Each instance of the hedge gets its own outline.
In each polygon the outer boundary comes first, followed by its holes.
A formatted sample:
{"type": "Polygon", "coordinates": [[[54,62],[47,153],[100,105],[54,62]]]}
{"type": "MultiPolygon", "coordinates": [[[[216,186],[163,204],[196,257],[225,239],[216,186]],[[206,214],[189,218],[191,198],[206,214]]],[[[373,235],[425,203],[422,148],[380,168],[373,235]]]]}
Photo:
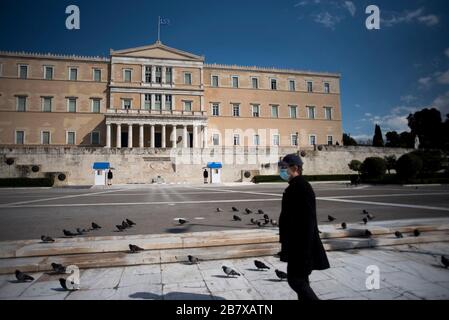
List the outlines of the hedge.
{"type": "Polygon", "coordinates": [[[1,178],[0,181],[0,188],[3,187],[52,187],[53,185],[53,179],[51,178],[1,178]]]}
{"type": "MultiPolygon", "coordinates": [[[[304,175],[304,178],[308,181],[350,181],[352,176],[353,177],[358,175],[339,174],[341,175],[304,175]]],[[[285,181],[281,179],[279,175],[261,175],[253,177],[253,181],[255,183],[278,182],[285,182],[285,181]]]]}

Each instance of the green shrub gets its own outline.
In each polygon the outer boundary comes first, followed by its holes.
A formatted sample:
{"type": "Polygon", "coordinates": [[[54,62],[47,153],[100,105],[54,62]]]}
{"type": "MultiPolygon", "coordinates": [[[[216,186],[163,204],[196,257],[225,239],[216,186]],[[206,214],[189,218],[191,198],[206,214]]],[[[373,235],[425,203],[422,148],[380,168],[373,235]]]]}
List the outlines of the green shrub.
{"type": "Polygon", "coordinates": [[[52,187],[54,182],[52,178],[4,178],[0,179],[0,187],[52,187]]]}
{"type": "Polygon", "coordinates": [[[413,178],[417,176],[421,171],[423,167],[423,163],[422,159],[413,153],[408,153],[403,155],[397,160],[396,167],[396,171],[399,178],[408,180],[413,178]]]}
{"type": "Polygon", "coordinates": [[[442,152],[438,150],[417,150],[410,153],[420,158],[422,162],[422,168],[421,173],[426,174],[430,174],[438,171],[442,169],[442,164],[444,160],[442,152]]]}
{"type": "Polygon", "coordinates": [[[361,167],[361,172],[364,178],[373,179],[381,179],[385,174],[387,169],[387,165],[385,160],[383,158],[377,157],[369,157],[364,160],[364,161],[361,167]]]}
{"type": "MultiPolygon", "coordinates": [[[[358,176],[356,175],[304,175],[304,178],[308,181],[350,181],[352,178],[358,176]]],[[[261,175],[253,177],[253,181],[255,183],[278,182],[285,182],[285,181],[281,179],[279,175],[261,175]]]]}
{"type": "Polygon", "coordinates": [[[351,170],[353,171],[360,172],[362,164],[362,162],[358,160],[352,160],[348,165],[350,169],[351,170]]]}

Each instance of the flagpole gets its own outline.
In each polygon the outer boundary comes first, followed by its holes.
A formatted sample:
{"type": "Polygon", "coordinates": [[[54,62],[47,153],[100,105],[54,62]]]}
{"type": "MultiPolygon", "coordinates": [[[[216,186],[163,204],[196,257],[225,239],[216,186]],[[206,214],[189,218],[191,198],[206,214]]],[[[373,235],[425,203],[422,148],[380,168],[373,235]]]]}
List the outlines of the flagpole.
{"type": "Polygon", "coordinates": [[[158,16],[158,42],[160,42],[160,16],[158,16]]]}

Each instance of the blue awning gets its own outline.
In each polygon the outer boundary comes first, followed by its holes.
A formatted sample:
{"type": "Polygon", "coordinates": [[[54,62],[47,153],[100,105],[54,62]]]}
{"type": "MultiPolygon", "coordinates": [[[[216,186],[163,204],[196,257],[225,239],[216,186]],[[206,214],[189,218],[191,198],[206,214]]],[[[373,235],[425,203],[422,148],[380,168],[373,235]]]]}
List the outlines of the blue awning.
{"type": "Polygon", "coordinates": [[[222,168],[222,163],[218,162],[210,162],[207,164],[207,168],[215,169],[222,168]]]}
{"type": "Polygon", "coordinates": [[[95,162],[93,165],[93,169],[96,170],[105,170],[110,168],[110,163],[108,162],[95,162]]]}

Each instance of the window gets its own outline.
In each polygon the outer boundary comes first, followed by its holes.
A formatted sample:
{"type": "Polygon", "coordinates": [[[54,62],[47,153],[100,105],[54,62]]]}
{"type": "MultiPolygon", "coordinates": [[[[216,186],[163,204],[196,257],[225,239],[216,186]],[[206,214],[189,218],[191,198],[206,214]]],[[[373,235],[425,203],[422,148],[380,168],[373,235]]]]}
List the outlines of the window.
{"type": "Polygon", "coordinates": [[[332,120],[332,107],[324,107],[325,113],[325,119],[328,120],[332,120]]]}
{"type": "Polygon", "coordinates": [[[16,131],[15,143],[19,145],[23,145],[25,142],[25,132],[23,131],[16,131]]]}
{"type": "Polygon", "coordinates": [[[259,88],[258,79],[259,78],[253,77],[252,80],[252,87],[253,89],[257,89],[259,88]]]}
{"type": "Polygon", "coordinates": [[[92,112],[95,113],[100,113],[100,108],[101,100],[96,98],[94,99],[92,99],[92,112]]]}
{"type": "Polygon", "coordinates": [[[290,118],[297,118],[297,107],[295,106],[289,106],[289,110],[290,118]]]}
{"type": "Polygon", "coordinates": [[[130,69],[124,69],[123,72],[123,76],[124,82],[130,83],[132,78],[132,70],[130,69]]]}
{"type": "Polygon", "coordinates": [[[101,69],[93,69],[93,80],[96,82],[101,82],[101,69]]]}
{"type": "Polygon", "coordinates": [[[22,79],[27,79],[28,77],[28,65],[19,65],[19,78],[22,79]]]}
{"type": "Polygon", "coordinates": [[[230,77],[232,78],[232,87],[234,88],[238,88],[239,86],[239,80],[238,76],[234,76],[230,77]]]}
{"type": "Polygon", "coordinates": [[[155,79],[156,83],[161,84],[162,82],[162,67],[156,67],[155,74],[155,79]]]}
{"type": "Polygon", "coordinates": [[[69,145],[75,145],[75,132],[73,132],[69,131],[68,133],[67,131],[67,140],[66,144],[69,145]]]}
{"type": "Polygon", "coordinates": [[[27,97],[25,96],[18,96],[16,97],[17,101],[17,111],[21,112],[25,112],[26,111],[27,103],[27,97]]]}
{"type": "Polygon", "coordinates": [[[256,104],[254,105],[252,105],[252,113],[253,117],[259,117],[260,115],[260,106],[256,104]]]}
{"type": "Polygon", "coordinates": [[[92,132],[91,133],[91,144],[94,145],[99,145],[100,143],[100,132],[96,131],[92,132]]]}
{"type": "Polygon", "coordinates": [[[239,146],[240,144],[240,136],[238,134],[234,134],[233,141],[234,146],[239,146]]]}
{"type": "Polygon", "coordinates": [[[72,112],[72,113],[76,112],[76,100],[77,102],[76,98],[68,98],[68,112],[72,112]]]}
{"type": "Polygon", "coordinates": [[[326,93],[330,93],[330,83],[325,82],[324,85],[324,92],[326,93]]]}
{"type": "Polygon", "coordinates": [[[52,66],[44,66],[44,79],[47,80],[52,80],[53,78],[53,76],[54,70],[52,66]]]}
{"type": "Polygon", "coordinates": [[[192,74],[190,73],[184,73],[184,84],[189,85],[193,84],[192,83],[192,74]]]}
{"type": "Polygon", "coordinates": [[[289,80],[289,90],[291,91],[295,91],[296,89],[296,87],[295,80],[289,80]]]}
{"type": "Polygon", "coordinates": [[[211,79],[211,86],[214,87],[218,87],[219,85],[219,77],[217,75],[213,75],[211,79]]]}
{"type": "Polygon", "coordinates": [[[43,97],[42,100],[42,111],[45,112],[51,112],[52,110],[52,98],[50,97],[43,97]]]}
{"type": "Polygon", "coordinates": [[[309,143],[311,146],[315,146],[316,144],[316,135],[309,135],[309,143]]]}
{"type": "Polygon", "coordinates": [[[132,107],[132,100],[130,99],[122,99],[122,109],[127,110],[131,109],[132,107]]]}
{"type": "Polygon", "coordinates": [[[307,92],[313,92],[313,82],[309,81],[307,81],[307,92]]]}
{"type": "Polygon", "coordinates": [[[51,140],[51,135],[49,131],[43,131],[41,134],[41,144],[48,145],[49,145],[51,141],[50,138],[51,140]]]}
{"type": "Polygon", "coordinates": [[[186,111],[191,112],[192,110],[192,101],[184,101],[184,111],[186,111]]]}
{"type": "Polygon", "coordinates": [[[260,144],[260,136],[257,134],[253,136],[253,143],[255,146],[259,146],[260,144]]]}
{"type": "Polygon", "coordinates": [[[277,90],[277,80],[275,79],[271,79],[271,90],[277,90]]]}
{"type": "Polygon", "coordinates": [[[279,146],[280,144],[280,137],[277,133],[276,135],[273,135],[272,144],[274,146],[279,146]]]}
{"type": "Polygon", "coordinates": [[[276,105],[272,105],[271,108],[271,114],[272,118],[278,118],[279,116],[278,110],[278,106],[276,105]]]}
{"type": "Polygon", "coordinates": [[[327,139],[327,144],[329,145],[333,145],[333,136],[329,136],[328,134],[327,139]]]}
{"type": "Polygon", "coordinates": [[[152,67],[150,66],[146,66],[145,69],[145,83],[151,83],[152,81],[152,67]]]}
{"type": "Polygon", "coordinates": [[[171,67],[167,67],[166,70],[166,79],[165,79],[167,84],[172,84],[173,76],[173,72],[171,67]]]}
{"type": "Polygon", "coordinates": [[[146,110],[150,110],[151,108],[151,94],[145,94],[144,103],[144,109],[146,110]]]}
{"type": "Polygon", "coordinates": [[[311,106],[309,106],[307,107],[308,113],[308,118],[311,119],[315,119],[315,107],[311,106]]]}
{"type": "Polygon", "coordinates": [[[69,80],[73,81],[77,81],[78,73],[78,69],[76,68],[69,68],[69,80]]]}
{"type": "Polygon", "coordinates": [[[232,104],[233,110],[233,116],[235,117],[239,117],[240,115],[240,105],[238,104],[232,104]]]}
{"type": "Polygon", "coordinates": [[[291,146],[298,146],[298,135],[296,134],[291,134],[291,146]]]}
{"type": "Polygon", "coordinates": [[[155,110],[161,110],[161,102],[162,98],[160,94],[156,94],[158,95],[155,95],[155,110]]]}
{"type": "Polygon", "coordinates": [[[212,141],[213,139],[213,144],[214,146],[218,146],[219,144],[219,138],[220,138],[219,134],[213,134],[213,138],[212,141]]]}
{"type": "Polygon", "coordinates": [[[172,110],[172,95],[166,95],[165,100],[165,109],[168,110],[172,110]]]}
{"type": "Polygon", "coordinates": [[[217,103],[213,103],[212,106],[212,116],[219,116],[219,104],[217,103]]]}

